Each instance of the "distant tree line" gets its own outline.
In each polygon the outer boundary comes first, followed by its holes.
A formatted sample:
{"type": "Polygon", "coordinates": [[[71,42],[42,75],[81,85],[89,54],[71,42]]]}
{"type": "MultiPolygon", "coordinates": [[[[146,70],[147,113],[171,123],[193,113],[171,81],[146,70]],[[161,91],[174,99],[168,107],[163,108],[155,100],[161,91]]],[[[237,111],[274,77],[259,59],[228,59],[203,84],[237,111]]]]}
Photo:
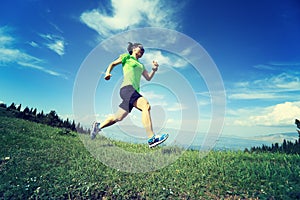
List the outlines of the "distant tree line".
{"type": "Polygon", "coordinates": [[[66,120],[61,119],[54,110],[50,111],[47,115],[42,111],[37,113],[37,109],[26,107],[22,110],[21,110],[22,105],[21,104],[17,106],[14,102],[9,106],[7,108],[7,105],[2,103],[1,102],[0,107],[0,108],[5,109],[7,115],[38,123],[45,124],[54,127],[63,128],[67,131],[65,132],[68,133],[71,131],[73,131],[81,133],[88,133],[89,130],[85,130],[80,124],[79,122],[77,125],[73,119],[72,121],[67,118],[66,120]]]}
{"type": "Polygon", "coordinates": [[[298,139],[294,141],[288,141],[284,139],[282,144],[277,143],[273,144],[270,146],[264,145],[261,147],[252,147],[249,151],[246,147],[245,152],[276,152],[291,154],[300,154],[300,121],[297,119],[295,119],[295,124],[297,125],[298,139]]]}

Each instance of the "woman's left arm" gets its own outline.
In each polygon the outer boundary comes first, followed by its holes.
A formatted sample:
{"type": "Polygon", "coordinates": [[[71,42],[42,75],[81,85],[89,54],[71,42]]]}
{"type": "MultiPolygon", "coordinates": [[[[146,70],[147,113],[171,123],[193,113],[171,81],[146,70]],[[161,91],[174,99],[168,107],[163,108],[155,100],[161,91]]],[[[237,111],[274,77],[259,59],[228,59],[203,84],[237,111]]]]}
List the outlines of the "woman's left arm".
{"type": "Polygon", "coordinates": [[[143,71],[143,75],[146,80],[149,81],[152,79],[155,73],[158,69],[158,65],[159,66],[157,62],[158,61],[153,61],[152,63],[153,67],[152,65],[152,71],[149,73],[146,69],[143,71]]]}

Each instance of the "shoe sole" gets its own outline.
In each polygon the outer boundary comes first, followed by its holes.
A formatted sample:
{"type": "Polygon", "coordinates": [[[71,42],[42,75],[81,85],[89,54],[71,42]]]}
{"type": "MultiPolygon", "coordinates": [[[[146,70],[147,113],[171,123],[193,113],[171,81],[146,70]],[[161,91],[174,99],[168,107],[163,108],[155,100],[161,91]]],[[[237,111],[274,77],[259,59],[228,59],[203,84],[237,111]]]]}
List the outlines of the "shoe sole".
{"type": "Polygon", "coordinates": [[[96,137],[97,133],[91,133],[90,136],[91,140],[94,140],[96,137]]]}
{"type": "Polygon", "coordinates": [[[150,145],[149,144],[149,148],[151,148],[155,147],[160,144],[167,140],[169,136],[168,134],[163,140],[157,142],[150,145]]]}
{"type": "Polygon", "coordinates": [[[92,126],[93,133],[92,131],[90,134],[91,141],[92,140],[94,140],[99,132],[100,131],[95,131],[95,128],[94,127],[96,122],[94,122],[92,126]]]}

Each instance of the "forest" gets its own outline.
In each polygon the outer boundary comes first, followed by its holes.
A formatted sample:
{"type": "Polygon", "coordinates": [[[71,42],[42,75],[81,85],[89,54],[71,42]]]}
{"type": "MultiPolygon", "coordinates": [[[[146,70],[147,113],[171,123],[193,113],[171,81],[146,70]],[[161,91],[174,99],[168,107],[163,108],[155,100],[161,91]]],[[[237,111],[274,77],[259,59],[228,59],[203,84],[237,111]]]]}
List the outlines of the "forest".
{"type": "MultiPolygon", "coordinates": [[[[87,134],[91,131],[82,127],[80,123],[76,124],[74,120],[70,120],[68,119],[64,120],[60,118],[54,110],[53,110],[46,114],[42,111],[38,113],[36,108],[30,108],[26,106],[22,111],[22,104],[17,105],[13,103],[9,106],[1,102],[0,107],[6,111],[6,115],[15,117],[34,122],[48,125],[54,127],[63,128],[65,134],[69,134],[72,131],[85,134],[87,134]]],[[[293,141],[283,140],[282,144],[278,143],[275,143],[270,146],[264,145],[257,147],[251,147],[250,149],[246,148],[244,152],[252,153],[259,152],[284,153],[289,154],[300,154],[300,121],[297,119],[295,119],[295,123],[298,129],[297,130],[299,137],[297,140],[293,141]]]]}
{"type": "Polygon", "coordinates": [[[245,148],[245,152],[268,152],[275,153],[280,152],[278,153],[295,154],[300,154],[300,121],[297,119],[295,119],[295,123],[297,127],[298,137],[298,139],[294,141],[289,141],[285,139],[284,139],[282,144],[276,143],[272,144],[271,146],[263,145],[260,147],[252,147],[250,150],[246,149],[245,148]]]}
{"type": "Polygon", "coordinates": [[[56,111],[52,110],[48,113],[46,115],[43,111],[39,112],[38,112],[36,108],[29,108],[27,105],[22,111],[22,104],[17,105],[13,103],[9,106],[1,102],[0,107],[1,109],[5,111],[7,116],[10,116],[34,122],[48,125],[52,127],[54,127],[63,128],[66,135],[72,131],[80,133],[89,133],[89,130],[84,129],[79,122],[76,124],[74,120],[69,120],[68,118],[65,120],[61,119],[57,114],[56,111]]]}

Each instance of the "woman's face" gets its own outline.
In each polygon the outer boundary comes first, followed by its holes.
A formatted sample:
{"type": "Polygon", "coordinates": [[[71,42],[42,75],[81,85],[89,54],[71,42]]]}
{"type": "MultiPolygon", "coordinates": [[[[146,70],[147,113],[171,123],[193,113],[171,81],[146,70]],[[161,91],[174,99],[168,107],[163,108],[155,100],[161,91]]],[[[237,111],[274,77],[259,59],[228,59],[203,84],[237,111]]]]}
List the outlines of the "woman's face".
{"type": "Polygon", "coordinates": [[[138,46],[134,48],[133,51],[137,56],[139,58],[141,58],[143,55],[145,50],[144,49],[142,46],[138,46]]]}

